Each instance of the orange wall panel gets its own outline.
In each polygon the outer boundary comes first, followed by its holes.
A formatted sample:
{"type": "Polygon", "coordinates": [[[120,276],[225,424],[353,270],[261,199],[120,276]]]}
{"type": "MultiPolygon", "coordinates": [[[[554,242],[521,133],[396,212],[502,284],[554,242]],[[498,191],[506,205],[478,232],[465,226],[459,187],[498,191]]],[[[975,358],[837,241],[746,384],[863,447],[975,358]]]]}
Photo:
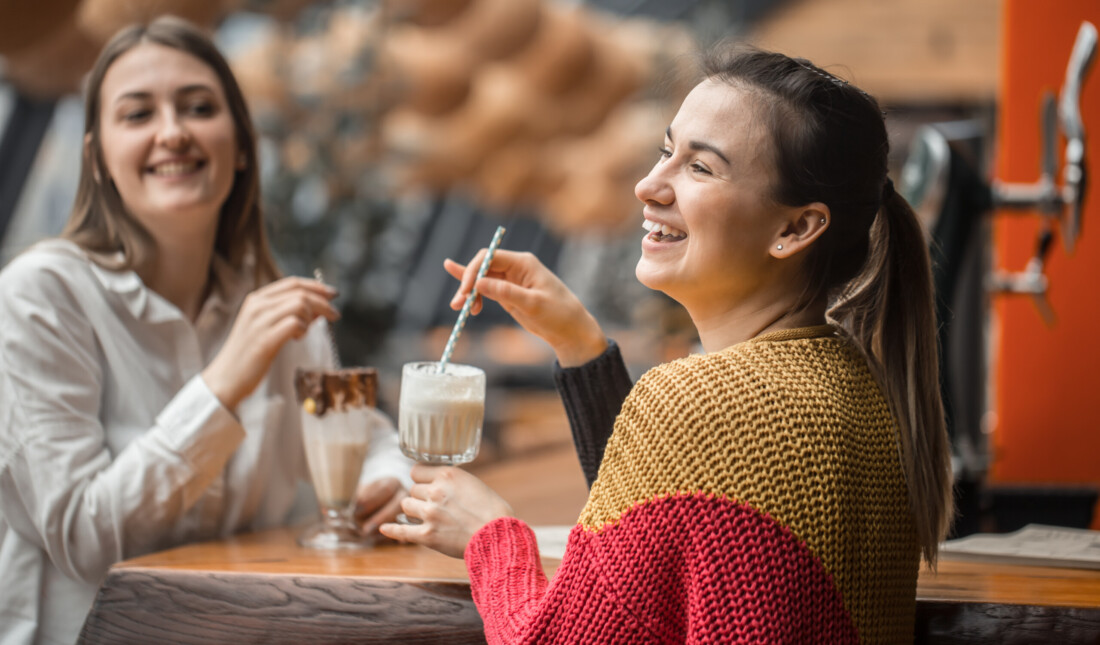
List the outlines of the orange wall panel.
{"type": "MultiPolygon", "coordinates": [[[[1058,322],[1047,328],[1028,296],[994,296],[994,408],[992,481],[1003,483],[1100,483],[1100,173],[1100,65],[1095,62],[1082,91],[1081,109],[1085,125],[1091,192],[1088,196],[1076,252],[1070,257],[1058,237],[1048,259],[1049,295],[1058,322]]],[[[1028,182],[1037,180],[1040,154],[1039,109],[1043,90],[1059,91],[1074,39],[1082,19],[1100,26],[1100,3],[1096,0],[1005,0],[1003,11],[999,114],[995,175],[1003,181],[1028,182]]],[[[1039,224],[1036,214],[997,213],[994,223],[995,262],[1000,269],[1021,271],[1033,253],[1039,224]]],[[[1100,528],[1099,508],[1092,528],[1100,528]]],[[[1059,170],[1063,144],[1059,143],[1059,170]]]]}

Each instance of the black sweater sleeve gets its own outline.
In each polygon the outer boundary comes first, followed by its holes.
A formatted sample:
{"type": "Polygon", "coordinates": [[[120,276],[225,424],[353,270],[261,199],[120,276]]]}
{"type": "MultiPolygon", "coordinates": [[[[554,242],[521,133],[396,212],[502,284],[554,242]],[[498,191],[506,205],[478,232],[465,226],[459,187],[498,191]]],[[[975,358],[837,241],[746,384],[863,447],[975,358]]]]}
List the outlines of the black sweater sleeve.
{"type": "Polygon", "coordinates": [[[607,442],[612,432],[615,419],[626,397],[633,385],[617,344],[609,339],[607,348],[603,354],[579,367],[563,368],[555,362],[554,374],[556,386],[562,399],[570,424],[577,453],[589,487],[595,481],[607,442]]]}

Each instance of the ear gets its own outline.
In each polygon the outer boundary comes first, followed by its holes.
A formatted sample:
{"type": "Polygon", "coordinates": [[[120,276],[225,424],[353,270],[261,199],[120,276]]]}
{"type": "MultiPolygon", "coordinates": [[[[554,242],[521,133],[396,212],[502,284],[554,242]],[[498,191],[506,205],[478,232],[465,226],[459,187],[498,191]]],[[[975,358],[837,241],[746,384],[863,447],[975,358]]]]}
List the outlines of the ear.
{"type": "Polygon", "coordinates": [[[240,171],[245,170],[248,166],[248,159],[247,155],[244,151],[240,151],[238,155],[236,166],[236,170],[240,171]]]}
{"type": "Polygon", "coordinates": [[[805,250],[821,235],[827,230],[831,221],[831,214],[828,206],[820,202],[815,202],[801,207],[790,209],[787,215],[786,225],[776,237],[770,250],[770,255],[778,259],[791,257],[805,250]]]}

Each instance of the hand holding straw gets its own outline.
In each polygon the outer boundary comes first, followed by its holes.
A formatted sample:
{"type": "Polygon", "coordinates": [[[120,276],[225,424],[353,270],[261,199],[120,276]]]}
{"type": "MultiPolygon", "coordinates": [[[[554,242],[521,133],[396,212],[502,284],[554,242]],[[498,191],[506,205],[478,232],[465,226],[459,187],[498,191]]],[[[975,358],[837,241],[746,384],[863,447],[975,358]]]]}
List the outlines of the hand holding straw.
{"type": "MultiPolygon", "coordinates": [[[[334,362],[334,366],[337,370],[341,368],[341,362],[332,324],[327,319],[325,322],[326,332],[334,362]]],[[[323,274],[319,267],[314,269],[313,275],[316,281],[325,284],[323,274]]]]}
{"type": "Polygon", "coordinates": [[[498,226],[488,248],[486,255],[481,264],[471,290],[464,303],[457,320],[445,346],[439,365],[439,373],[444,373],[446,366],[450,359],[456,342],[461,333],[477,295],[476,284],[486,273],[492,261],[495,252],[505,231],[504,226],[498,226]]]}

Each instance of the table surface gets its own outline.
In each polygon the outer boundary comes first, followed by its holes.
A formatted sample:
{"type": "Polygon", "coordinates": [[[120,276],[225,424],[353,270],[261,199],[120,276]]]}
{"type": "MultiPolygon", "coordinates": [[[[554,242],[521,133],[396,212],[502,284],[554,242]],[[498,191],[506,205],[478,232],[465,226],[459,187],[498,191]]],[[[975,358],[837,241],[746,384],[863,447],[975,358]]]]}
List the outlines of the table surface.
{"type": "MultiPolygon", "coordinates": [[[[471,600],[464,562],[421,547],[387,544],[360,551],[327,553],[300,548],[294,541],[298,529],[280,529],[214,542],[189,545],[115,564],[100,591],[82,634],[82,643],[109,643],[170,634],[176,642],[202,642],[202,638],[243,642],[292,642],[304,638],[337,641],[443,643],[482,642],[480,621],[471,600]],[[194,631],[195,641],[185,636],[194,631]]],[[[965,562],[943,559],[935,573],[922,568],[918,584],[918,642],[1036,642],[1036,629],[1052,627],[1059,644],[1100,642],[1100,571],[965,562]]],[[[546,573],[551,576],[560,561],[544,558],[546,573]]]]}
{"type": "MultiPolygon", "coordinates": [[[[365,549],[327,552],[300,547],[295,540],[301,528],[281,528],[268,531],[243,535],[225,540],[188,545],[124,561],[114,566],[113,571],[150,569],[212,573],[241,573],[287,575],[325,575],[420,582],[450,583],[468,585],[469,581],[464,560],[446,556],[425,547],[398,544],[387,541],[365,549]]],[[[549,576],[560,561],[547,558],[543,562],[549,576]]]]}

